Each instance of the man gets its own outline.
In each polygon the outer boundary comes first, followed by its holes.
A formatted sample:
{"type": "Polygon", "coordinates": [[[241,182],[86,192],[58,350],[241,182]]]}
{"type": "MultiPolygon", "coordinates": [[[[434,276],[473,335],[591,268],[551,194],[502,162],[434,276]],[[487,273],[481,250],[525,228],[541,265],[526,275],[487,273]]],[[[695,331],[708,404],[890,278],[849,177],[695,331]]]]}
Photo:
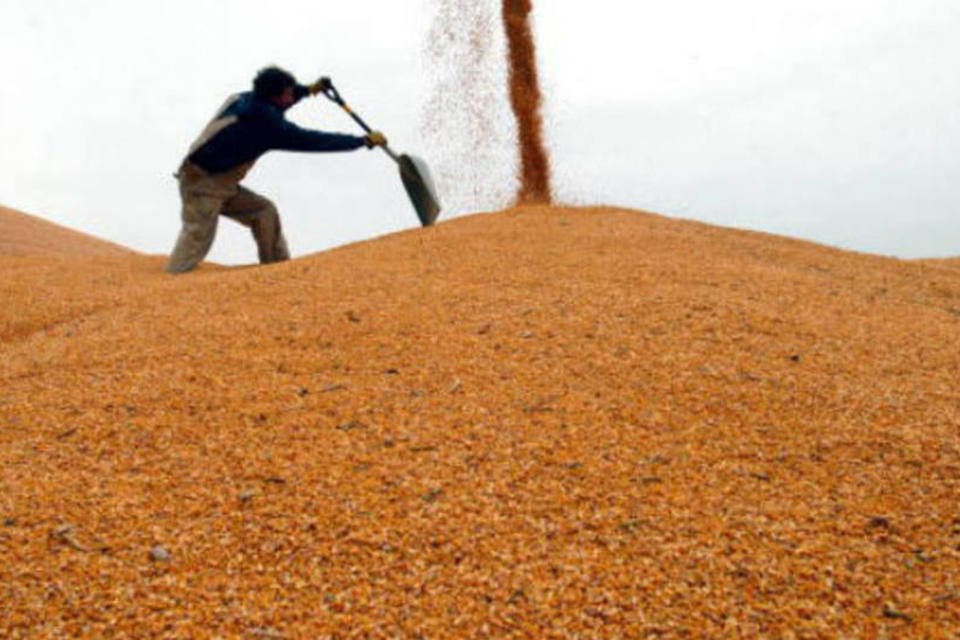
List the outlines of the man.
{"type": "Polygon", "coordinates": [[[239,184],[257,159],[266,152],[273,149],[312,152],[352,151],[361,147],[373,148],[388,143],[382,133],[375,132],[363,137],[304,129],[285,119],[286,110],[308,95],[312,96],[327,89],[330,79],[324,78],[309,86],[300,85],[290,73],[277,67],[262,69],[255,77],[252,91],[231,96],[191,147],[177,174],[182,202],[182,228],[166,268],[169,273],[182,273],[194,269],[208,253],[215,237],[219,215],[226,215],[250,228],[256,242],[260,263],[271,263],[289,259],[289,252],[282,232],[277,209],[271,201],[239,184]]]}

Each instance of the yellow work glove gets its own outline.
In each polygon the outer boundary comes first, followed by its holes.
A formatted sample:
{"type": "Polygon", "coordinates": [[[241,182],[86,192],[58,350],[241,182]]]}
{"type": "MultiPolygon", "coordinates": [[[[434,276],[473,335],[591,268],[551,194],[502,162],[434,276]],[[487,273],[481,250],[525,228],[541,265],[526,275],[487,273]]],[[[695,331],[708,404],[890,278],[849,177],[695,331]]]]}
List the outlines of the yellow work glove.
{"type": "Polygon", "coordinates": [[[321,78],[307,87],[310,95],[313,96],[319,93],[324,93],[332,86],[330,77],[321,77],[321,78]]]}
{"type": "Polygon", "coordinates": [[[365,136],[365,143],[368,148],[373,148],[379,146],[386,146],[388,143],[387,139],[384,134],[378,131],[373,131],[365,136]]]}

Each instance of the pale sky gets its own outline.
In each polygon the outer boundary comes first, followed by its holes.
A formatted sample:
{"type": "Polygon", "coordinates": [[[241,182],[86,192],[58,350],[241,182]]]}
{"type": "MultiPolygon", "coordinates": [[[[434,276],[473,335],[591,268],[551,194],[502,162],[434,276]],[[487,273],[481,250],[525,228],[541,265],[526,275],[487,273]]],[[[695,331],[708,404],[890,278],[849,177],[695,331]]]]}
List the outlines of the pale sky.
{"type": "MultiPolygon", "coordinates": [[[[960,77],[954,68],[960,57],[960,3],[950,0],[674,0],[666,2],[534,0],[534,19],[556,196],[565,203],[619,205],[730,226],[770,231],[861,251],[906,257],[960,256],[960,77]]],[[[472,12],[446,29],[436,28],[436,14],[458,3],[453,0],[380,0],[365,2],[169,0],[163,4],[113,0],[0,0],[0,202],[148,253],[168,253],[179,229],[179,200],[172,174],[192,140],[228,94],[247,89],[256,69],[271,63],[285,66],[305,82],[329,74],[358,112],[388,135],[395,149],[422,156],[432,167],[448,217],[507,206],[512,195],[515,153],[505,85],[502,36],[497,19],[499,0],[465,2],[472,12]],[[467,37],[481,38],[483,52],[465,49],[467,37]]],[[[363,150],[348,154],[268,153],[249,176],[246,184],[278,203],[291,247],[298,256],[417,225],[391,161],[382,153],[363,150]]],[[[321,98],[295,106],[289,117],[303,126],[356,133],[353,123],[321,98]]],[[[255,261],[256,251],[245,230],[224,220],[210,259],[230,263],[255,261]]]]}

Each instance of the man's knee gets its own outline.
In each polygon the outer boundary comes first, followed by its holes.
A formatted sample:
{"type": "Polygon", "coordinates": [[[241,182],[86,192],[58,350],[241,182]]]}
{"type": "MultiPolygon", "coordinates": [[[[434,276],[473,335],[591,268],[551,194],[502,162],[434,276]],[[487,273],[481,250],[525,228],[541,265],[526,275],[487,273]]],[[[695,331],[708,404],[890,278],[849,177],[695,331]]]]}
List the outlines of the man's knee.
{"type": "Polygon", "coordinates": [[[262,216],[272,221],[279,221],[279,211],[274,202],[268,199],[264,199],[263,207],[261,213],[262,216]]]}
{"type": "Polygon", "coordinates": [[[261,234],[276,235],[280,229],[280,217],[278,208],[271,200],[264,199],[263,204],[252,219],[252,228],[257,235],[261,234]]]}

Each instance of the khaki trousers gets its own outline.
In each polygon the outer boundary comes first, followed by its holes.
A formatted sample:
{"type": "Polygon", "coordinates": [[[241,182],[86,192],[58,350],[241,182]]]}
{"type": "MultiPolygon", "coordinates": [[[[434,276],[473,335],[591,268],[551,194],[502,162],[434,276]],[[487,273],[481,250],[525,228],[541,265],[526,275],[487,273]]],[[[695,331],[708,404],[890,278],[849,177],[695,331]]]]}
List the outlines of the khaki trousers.
{"type": "Polygon", "coordinates": [[[165,269],[170,273],[181,273],[191,271],[200,263],[210,250],[216,233],[219,216],[225,215],[250,228],[257,245],[259,260],[264,264],[286,260],[290,257],[286,242],[283,236],[277,208],[270,200],[240,185],[238,185],[251,166],[245,165],[225,174],[209,174],[191,163],[185,162],[177,175],[182,203],[182,228],[165,269]]]}

